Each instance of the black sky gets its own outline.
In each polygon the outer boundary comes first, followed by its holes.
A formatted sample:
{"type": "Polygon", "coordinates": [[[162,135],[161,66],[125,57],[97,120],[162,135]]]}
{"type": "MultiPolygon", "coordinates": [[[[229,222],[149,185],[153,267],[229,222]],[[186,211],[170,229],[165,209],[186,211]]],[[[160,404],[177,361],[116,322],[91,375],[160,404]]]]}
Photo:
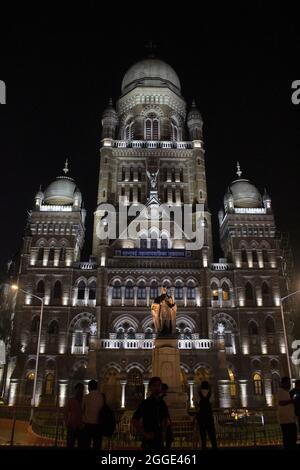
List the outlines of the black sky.
{"type": "Polygon", "coordinates": [[[121,80],[128,67],[146,55],[145,44],[151,39],[158,44],[157,55],[174,67],[181,81],[183,95],[189,104],[194,97],[203,116],[209,204],[214,219],[215,256],[219,257],[217,216],[227,185],[234,179],[236,160],[240,161],[244,176],[252,180],[261,191],[266,187],[271,196],[278,229],[290,233],[296,264],[300,266],[300,235],[299,216],[300,208],[298,159],[300,154],[300,107],[291,103],[291,82],[300,78],[297,68],[299,57],[299,35],[296,15],[286,16],[275,3],[268,12],[253,6],[252,10],[216,11],[209,14],[200,9],[199,13],[187,10],[176,17],[137,10],[138,19],[133,19],[133,10],[125,17],[121,11],[104,12],[99,2],[87,2],[76,11],[70,2],[67,11],[48,7],[31,15],[26,6],[7,13],[0,35],[0,79],[5,80],[7,87],[7,105],[0,107],[0,146],[1,168],[0,203],[1,218],[0,241],[0,260],[1,266],[19,249],[27,212],[32,206],[34,195],[40,184],[45,188],[61,171],[65,158],[69,157],[71,172],[82,192],[88,213],[87,241],[83,258],[87,259],[91,250],[92,216],[96,201],[99,155],[101,114],[110,96],[115,100],[119,96],[121,80]]]}

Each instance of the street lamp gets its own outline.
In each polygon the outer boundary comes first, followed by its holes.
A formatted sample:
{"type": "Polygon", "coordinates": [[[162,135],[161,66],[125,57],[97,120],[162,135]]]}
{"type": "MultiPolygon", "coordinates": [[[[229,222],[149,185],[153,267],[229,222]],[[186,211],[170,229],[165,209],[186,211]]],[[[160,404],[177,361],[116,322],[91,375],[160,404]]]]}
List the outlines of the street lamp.
{"type": "Polygon", "coordinates": [[[280,303],[281,313],[283,328],[285,345],[287,360],[288,369],[289,377],[292,384],[292,376],[290,360],[289,353],[288,343],[286,330],[284,314],[283,307],[283,301],[288,298],[300,292],[300,289],[298,289],[298,290],[288,295],[281,298],[280,299],[280,303]]]}
{"type": "MultiPolygon", "coordinates": [[[[39,327],[38,338],[36,356],[35,371],[34,376],[33,395],[32,393],[31,406],[33,407],[37,406],[36,399],[36,392],[37,380],[38,368],[40,349],[41,333],[42,323],[44,304],[44,300],[43,298],[31,293],[24,290],[19,287],[19,286],[15,284],[11,286],[12,290],[16,291],[20,291],[37,299],[41,302],[40,318],[39,327]]],[[[32,408],[31,415],[31,419],[32,421],[33,410],[32,408]]]]}

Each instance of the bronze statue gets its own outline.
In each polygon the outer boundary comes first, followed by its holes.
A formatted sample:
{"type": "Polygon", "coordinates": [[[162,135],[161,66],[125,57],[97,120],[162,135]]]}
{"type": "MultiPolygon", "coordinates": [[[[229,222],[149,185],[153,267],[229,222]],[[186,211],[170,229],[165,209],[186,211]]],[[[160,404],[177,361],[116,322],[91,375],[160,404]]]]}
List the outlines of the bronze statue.
{"type": "Polygon", "coordinates": [[[168,295],[166,287],[162,287],[162,291],[161,295],[156,298],[153,302],[151,306],[151,311],[155,330],[157,334],[164,335],[176,335],[176,317],[177,307],[174,301],[173,297],[168,295]]]}

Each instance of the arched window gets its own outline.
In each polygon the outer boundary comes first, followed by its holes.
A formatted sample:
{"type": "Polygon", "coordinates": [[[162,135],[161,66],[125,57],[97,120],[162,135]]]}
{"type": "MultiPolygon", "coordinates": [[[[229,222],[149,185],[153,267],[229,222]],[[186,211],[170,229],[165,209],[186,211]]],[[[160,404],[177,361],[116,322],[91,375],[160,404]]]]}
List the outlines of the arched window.
{"type": "Polygon", "coordinates": [[[37,260],[39,261],[43,261],[44,255],[44,247],[39,247],[38,252],[37,260]]]}
{"type": "Polygon", "coordinates": [[[141,238],[140,241],[140,248],[143,249],[147,249],[147,238],[141,238]]]}
{"type": "Polygon", "coordinates": [[[271,386],[272,395],[276,395],[278,391],[280,383],[280,381],[279,377],[277,373],[274,373],[273,375],[272,373],[271,386]]]}
{"type": "Polygon", "coordinates": [[[269,258],[268,253],[266,249],[263,249],[262,252],[263,257],[263,261],[264,263],[268,263],[269,262],[269,258]]]}
{"type": "Polygon", "coordinates": [[[55,255],[55,251],[54,247],[51,247],[49,251],[49,254],[48,261],[54,261],[55,255]]]}
{"type": "Polygon", "coordinates": [[[37,334],[39,329],[39,316],[35,316],[32,320],[31,325],[31,332],[35,334],[37,334]]]}
{"type": "Polygon", "coordinates": [[[251,321],[250,322],[248,326],[248,332],[249,336],[253,336],[258,335],[258,327],[256,323],[257,322],[251,321]]]}
{"type": "Polygon", "coordinates": [[[246,303],[249,307],[249,305],[253,305],[254,301],[254,291],[252,285],[250,283],[246,283],[245,288],[245,295],[246,303]]]}
{"type": "Polygon", "coordinates": [[[131,121],[126,124],[125,128],[125,132],[124,136],[125,140],[133,140],[134,136],[134,123],[132,119],[131,121]]]}
{"type": "Polygon", "coordinates": [[[133,167],[130,167],[130,173],[129,171],[130,175],[130,181],[133,181],[134,177],[134,171],[133,167]]]}
{"type": "Polygon", "coordinates": [[[161,249],[163,250],[167,250],[168,248],[168,239],[166,238],[162,238],[161,241],[161,249]]]}
{"type": "Polygon", "coordinates": [[[275,326],[274,321],[272,317],[268,316],[265,322],[265,330],[267,334],[274,334],[275,332],[275,326]]]}
{"type": "Polygon", "coordinates": [[[77,299],[80,300],[84,300],[85,298],[85,292],[86,286],[84,281],[82,280],[81,280],[78,285],[78,290],[77,299]]]}
{"type": "Polygon", "coordinates": [[[256,250],[252,250],[252,257],[253,263],[258,263],[258,257],[257,252],[256,250]]]}
{"type": "Polygon", "coordinates": [[[263,394],[263,385],[262,381],[261,374],[256,372],[253,376],[253,389],[254,395],[259,396],[263,394]]]}
{"type": "Polygon", "coordinates": [[[140,282],[138,286],[137,293],[137,298],[140,299],[146,299],[146,286],[144,282],[140,282]]]}
{"type": "Polygon", "coordinates": [[[40,280],[37,285],[36,290],[36,292],[37,296],[42,297],[44,297],[45,291],[45,285],[43,280],[40,280]]]}
{"type": "Polygon", "coordinates": [[[115,299],[121,299],[121,285],[120,281],[116,281],[113,286],[112,294],[112,298],[115,299]]]}
{"type": "Polygon", "coordinates": [[[183,289],[182,285],[178,280],[175,285],[175,299],[179,300],[183,299],[183,289]]]}
{"type": "Polygon", "coordinates": [[[172,139],[173,141],[177,141],[179,140],[179,136],[178,127],[174,121],[172,119],[171,123],[172,135],[172,139]]]}
{"type": "Polygon", "coordinates": [[[223,283],[222,288],[222,297],[223,301],[227,301],[230,300],[230,290],[228,285],[225,281],[225,283],[223,283]]]}
{"type": "Polygon", "coordinates": [[[45,382],[45,395],[50,396],[52,396],[54,393],[54,375],[50,373],[48,374],[47,374],[45,382]]]}
{"type": "Polygon", "coordinates": [[[150,243],[151,250],[157,250],[157,239],[155,238],[151,238],[150,243]]]}
{"type": "Polygon", "coordinates": [[[33,388],[34,380],[35,375],[34,372],[29,372],[26,377],[25,392],[25,394],[28,398],[29,396],[31,397],[33,392],[33,388]]]}
{"type": "Polygon", "coordinates": [[[244,249],[243,248],[241,252],[242,262],[244,263],[248,263],[247,251],[244,249]]]}
{"type": "Polygon", "coordinates": [[[218,301],[218,287],[216,283],[213,283],[211,286],[211,290],[212,300],[214,301],[218,301]]]}
{"type": "Polygon", "coordinates": [[[270,288],[266,282],[263,282],[262,287],[262,297],[263,305],[266,306],[270,306],[271,302],[270,288]]]}
{"type": "Polygon", "coordinates": [[[134,297],[134,290],[133,283],[130,281],[128,281],[125,288],[125,299],[133,299],[134,297]]]}
{"type": "Polygon", "coordinates": [[[95,300],[96,298],[96,283],[97,282],[93,281],[89,284],[89,300],[95,300]]]}
{"type": "Polygon", "coordinates": [[[125,181],[126,170],[125,167],[122,167],[122,176],[121,177],[122,181],[125,181]]]}
{"type": "Polygon", "coordinates": [[[53,294],[53,299],[58,300],[60,300],[62,297],[62,285],[60,281],[56,281],[54,285],[53,294]]]}
{"type": "Polygon", "coordinates": [[[63,262],[64,260],[65,262],[66,251],[65,247],[62,247],[60,250],[59,261],[63,262]]]}
{"type": "Polygon", "coordinates": [[[148,140],[159,140],[160,136],[159,121],[157,117],[154,113],[150,113],[152,114],[149,114],[145,121],[145,139],[148,140]]]}
{"type": "Polygon", "coordinates": [[[156,281],[152,281],[151,285],[150,286],[150,299],[153,300],[158,297],[158,286],[156,281]]]}
{"type": "Polygon", "coordinates": [[[194,285],[193,281],[188,281],[187,286],[187,299],[192,300],[196,298],[196,289],[194,285]]]}
{"type": "Polygon", "coordinates": [[[48,328],[48,334],[51,335],[58,335],[59,329],[59,328],[58,324],[56,320],[53,320],[50,324],[48,328]]]}
{"type": "Polygon", "coordinates": [[[230,383],[230,395],[232,399],[236,398],[237,394],[237,390],[236,386],[235,377],[233,371],[229,367],[228,372],[230,383]]]}

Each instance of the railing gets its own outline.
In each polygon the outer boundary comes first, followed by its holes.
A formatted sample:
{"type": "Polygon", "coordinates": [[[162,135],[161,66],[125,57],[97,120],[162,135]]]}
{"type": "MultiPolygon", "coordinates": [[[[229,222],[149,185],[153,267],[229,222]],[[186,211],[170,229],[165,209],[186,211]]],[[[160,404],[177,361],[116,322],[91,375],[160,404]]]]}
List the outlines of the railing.
{"type": "MultiPolygon", "coordinates": [[[[6,445],[15,446],[25,445],[66,447],[66,430],[63,417],[63,408],[54,407],[39,407],[34,409],[31,427],[29,421],[31,407],[17,406],[12,407],[0,406],[0,446],[6,445]]],[[[255,409],[217,409],[213,410],[218,447],[254,447],[280,445],[282,441],[281,431],[277,419],[277,412],[275,408],[255,409]]],[[[103,449],[127,449],[141,446],[141,440],[132,427],[131,420],[133,411],[119,409],[115,411],[117,426],[112,438],[103,440],[103,449]]],[[[172,428],[174,439],[172,449],[181,449],[188,448],[195,449],[200,446],[200,439],[195,410],[189,410],[182,419],[172,419],[172,428]]]]}
{"type": "Polygon", "coordinates": [[[97,264],[92,262],[83,262],[79,263],[79,265],[80,269],[85,270],[92,270],[97,268],[97,264]]]}
{"type": "Polygon", "coordinates": [[[87,347],[83,348],[82,346],[74,346],[72,349],[72,354],[77,355],[86,355],[88,354],[89,348],[87,347]]]}
{"type": "Polygon", "coordinates": [[[113,147],[120,148],[155,148],[178,149],[192,149],[192,142],[188,141],[162,141],[154,140],[156,141],[148,140],[113,140],[113,147]]]}
{"type": "Polygon", "coordinates": [[[226,270],[230,270],[234,268],[234,265],[230,263],[211,263],[210,265],[210,269],[213,270],[222,270],[222,271],[226,270]]]}
{"type": "MultiPolygon", "coordinates": [[[[106,349],[153,349],[154,345],[154,339],[102,339],[100,343],[101,344],[101,348],[106,349]]],[[[207,339],[178,339],[178,349],[209,349],[213,348],[213,340],[207,339]]]]}

